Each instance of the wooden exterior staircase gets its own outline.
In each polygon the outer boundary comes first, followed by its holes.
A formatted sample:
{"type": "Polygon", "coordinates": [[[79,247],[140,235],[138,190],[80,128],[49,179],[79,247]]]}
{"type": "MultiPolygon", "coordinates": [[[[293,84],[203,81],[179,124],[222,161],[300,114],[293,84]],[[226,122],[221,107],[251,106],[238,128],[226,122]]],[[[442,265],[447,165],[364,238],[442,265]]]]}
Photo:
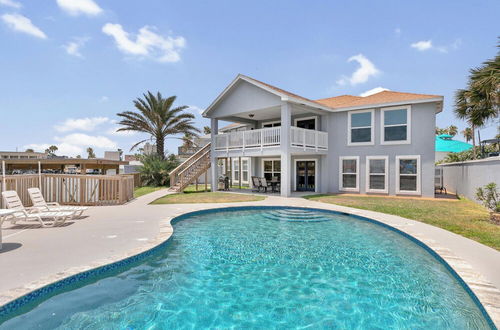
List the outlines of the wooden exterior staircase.
{"type": "Polygon", "coordinates": [[[189,185],[196,181],[201,175],[207,172],[211,165],[210,159],[211,143],[209,143],[198,151],[172,171],[169,173],[170,177],[170,191],[181,192],[189,185]]]}

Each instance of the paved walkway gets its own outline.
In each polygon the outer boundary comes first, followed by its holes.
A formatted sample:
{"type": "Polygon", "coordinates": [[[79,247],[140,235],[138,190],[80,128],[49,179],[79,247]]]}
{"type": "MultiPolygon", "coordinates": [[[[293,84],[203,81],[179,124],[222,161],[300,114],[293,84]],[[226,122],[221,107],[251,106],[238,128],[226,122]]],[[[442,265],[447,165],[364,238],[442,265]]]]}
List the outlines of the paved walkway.
{"type": "Polygon", "coordinates": [[[57,228],[44,228],[13,226],[7,221],[3,227],[4,246],[0,253],[1,280],[0,285],[0,305],[31,290],[69,275],[123,258],[143,251],[167,239],[173,233],[169,223],[171,218],[187,212],[204,209],[247,205],[274,205],[312,207],[347,212],[373,218],[402,230],[424,242],[440,254],[462,277],[476,293],[496,321],[500,321],[500,292],[495,288],[500,288],[500,252],[463,237],[433,226],[395,216],[369,211],[355,209],[297,198],[283,198],[273,194],[263,201],[242,203],[147,205],[152,201],[166,194],[166,190],[161,190],[141,197],[125,205],[118,206],[94,207],[88,210],[86,218],[74,220],[64,227],[57,228]]]}

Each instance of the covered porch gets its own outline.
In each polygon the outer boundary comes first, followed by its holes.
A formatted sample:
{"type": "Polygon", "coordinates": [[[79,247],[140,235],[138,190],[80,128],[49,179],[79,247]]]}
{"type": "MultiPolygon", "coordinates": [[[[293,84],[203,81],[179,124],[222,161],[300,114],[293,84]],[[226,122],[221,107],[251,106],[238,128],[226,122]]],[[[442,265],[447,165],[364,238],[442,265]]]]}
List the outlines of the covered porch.
{"type": "MultiPolygon", "coordinates": [[[[326,192],[326,185],[322,186],[322,168],[326,168],[326,155],[304,154],[300,154],[290,155],[288,161],[286,154],[283,159],[282,155],[276,154],[260,156],[246,156],[224,157],[217,158],[217,183],[222,182],[226,177],[228,181],[228,186],[231,191],[249,192],[256,193],[275,193],[288,196],[326,192]],[[285,161],[291,165],[288,169],[282,165],[285,161]]],[[[223,185],[216,184],[214,189],[222,188],[223,185]]]]}
{"type": "Polygon", "coordinates": [[[239,75],[204,112],[205,117],[211,118],[211,165],[214,188],[221,173],[230,178],[232,187],[235,183],[252,186],[251,177],[256,176],[269,180],[273,178],[280,180],[280,191],[282,196],[290,196],[292,192],[304,189],[319,191],[318,182],[320,163],[325,161],[329,146],[328,127],[331,109],[321,104],[284,91],[245,76],[239,75]],[[236,129],[219,132],[221,122],[241,123],[245,125],[236,129]],[[223,165],[218,164],[220,159],[228,159],[223,165]],[[244,178],[235,177],[240,172],[244,178]],[[218,168],[224,166],[223,172],[218,168]],[[279,171],[274,170],[279,166],[279,171]]]}

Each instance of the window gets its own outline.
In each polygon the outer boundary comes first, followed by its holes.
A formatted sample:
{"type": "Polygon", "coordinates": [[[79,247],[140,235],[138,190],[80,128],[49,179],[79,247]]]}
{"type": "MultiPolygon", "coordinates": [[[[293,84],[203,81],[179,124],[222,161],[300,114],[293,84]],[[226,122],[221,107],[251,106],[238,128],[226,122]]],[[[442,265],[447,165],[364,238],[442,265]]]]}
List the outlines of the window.
{"type": "Polygon", "coordinates": [[[241,170],[242,174],[242,182],[243,182],[247,183],[248,181],[249,174],[248,165],[248,159],[243,159],[241,160],[242,168],[241,170]]]}
{"type": "Polygon", "coordinates": [[[405,144],[410,143],[411,131],[411,106],[404,106],[402,107],[395,107],[382,109],[381,114],[382,127],[381,138],[381,144],[405,144]]]}
{"type": "Polygon", "coordinates": [[[339,190],[348,191],[359,191],[359,156],[355,156],[351,157],[339,157],[339,190]]]}
{"type": "Polygon", "coordinates": [[[281,121],[273,121],[271,122],[263,122],[262,124],[262,128],[278,127],[281,126],[281,121]]]}
{"type": "Polygon", "coordinates": [[[268,180],[272,180],[273,177],[277,177],[278,181],[282,181],[280,180],[281,174],[281,160],[277,159],[265,159],[261,162],[263,162],[263,174],[267,181],[268,180]]]}
{"type": "Polygon", "coordinates": [[[366,156],[366,191],[371,192],[388,193],[388,156],[366,156]]]}
{"type": "Polygon", "coordinates": [[[239,160],[237,159],[233,159],[233,183],[239,181],[239,160]]]}
{"type": "Polygon", "coordinates": [[[363,110],[361,111],[354,111],[348,113],[348,145],[372,145],[374,141],[374,133],[373,129],[374,119],[374,110],[363,110]]]}
{"type": "Polygon", "coordinates": [[[420,179],[421,175],[420,173],[421,169],[420,164],[420,156],[396,156],[396,193],[407,194],[420,194],[420,179]]]}
{"type": "Polygon", "coordinates": [[[298,118],[294,119],[294,126],[301,128],[315,130],[318,128],[317,121],[318,117],[317,116],[313,116],[311,117],[306,117],[298,118]]]}

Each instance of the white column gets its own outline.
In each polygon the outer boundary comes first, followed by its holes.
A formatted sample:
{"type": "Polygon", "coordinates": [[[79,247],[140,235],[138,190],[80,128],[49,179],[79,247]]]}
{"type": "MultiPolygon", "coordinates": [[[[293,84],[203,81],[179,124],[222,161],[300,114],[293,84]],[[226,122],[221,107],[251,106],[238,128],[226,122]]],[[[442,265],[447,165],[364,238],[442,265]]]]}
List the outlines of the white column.
{"type": "Polygon", "coordinates": [[[211,163],[211,186],[212,192],[217,191],[218,181],[218,175],[217,160],[215,148],[216,146],[216,136],[218,133],[218,120],[215,118],[211,118],[211,155],[210,159],[211,163]]]}
{"type": "Polygon", "coordinates": [[[281,107],[281,146],[280,150],[281,156],[281,196],[286,197],[291,196],[292,186],[291,188],[292,183],[291,176],[292,171],[291,166],[290,143],[291,112],[291,105],[283,99],[281,107]]]}

